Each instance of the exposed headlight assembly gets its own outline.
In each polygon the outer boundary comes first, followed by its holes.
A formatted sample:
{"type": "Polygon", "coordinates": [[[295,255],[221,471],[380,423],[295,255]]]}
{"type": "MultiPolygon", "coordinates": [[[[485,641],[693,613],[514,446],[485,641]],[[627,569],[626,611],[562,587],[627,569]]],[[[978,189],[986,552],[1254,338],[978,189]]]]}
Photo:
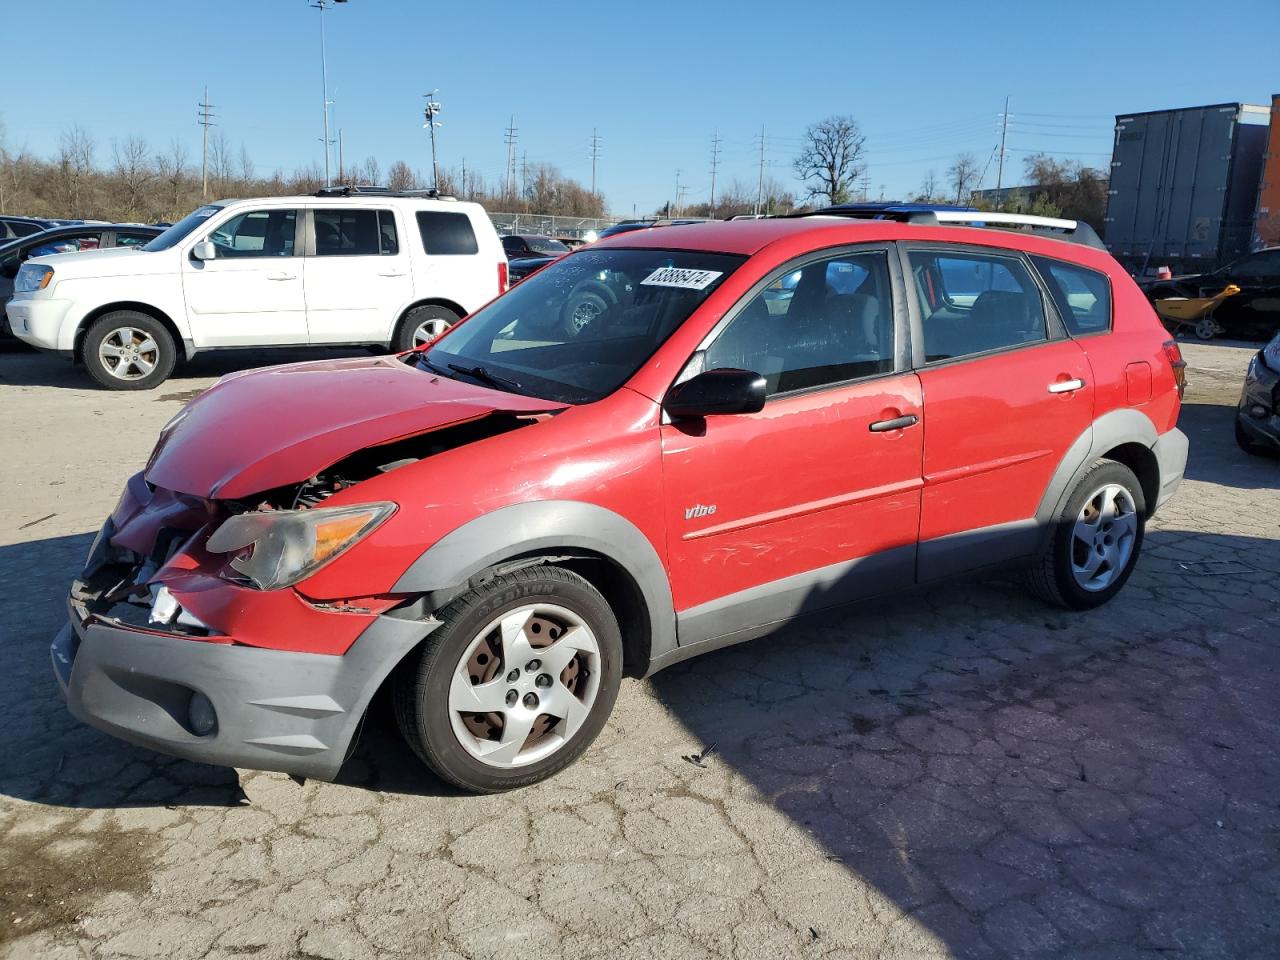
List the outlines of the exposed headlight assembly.
{"type": "Polygon", "coordinates": [[[1280,335],[1276,335],[1263,349],[1262,354],[1264,363],[1273,371],[1280,372],[1280,335]]]}
{"type": "Polygon", "coordinates": [[[210,552],[235,554],[229,562],[229,566],[261,590],[277,589],[299,582],[333,560],[369,534],[395,512],[396,505],[388,501],[342,507],[257,511],[236,515],[224,522],[209,538],[206,547],[210,552]]]}
{"type": "Polygon", "coordinates": [[[50,284],[54,275],[54,269],[46,265],[28,264],[23,264],[20,268],[14,282],[14,293],[21,293],[33,292],[44,289],[50,284]]]}

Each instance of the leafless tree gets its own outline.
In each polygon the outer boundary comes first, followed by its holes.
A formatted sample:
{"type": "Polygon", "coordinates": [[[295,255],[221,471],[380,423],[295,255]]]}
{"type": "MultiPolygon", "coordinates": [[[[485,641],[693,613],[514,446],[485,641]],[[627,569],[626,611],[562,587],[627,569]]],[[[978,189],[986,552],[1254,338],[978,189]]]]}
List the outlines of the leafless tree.
{"type": "Polygon", "coordinates": [[[361,182],[367,185],[377,185],[381,183],[382,177],[380,164],[375,157],[369,155],[364,162],[360,176],[361,182]]]}
{"type": "Polygon", "coordinates": [[[209,170],[215,196],[220,197],[228,196],[234,175],[234,164],[231,146],[225,134],[220,129],[210,137],[209,150],[209,170]]]}
{"type": "Polygon", "coordinates": [[[246,185],[251,183],[256,179],[255,170],[255,165],[251,155],[246,145],[242,143],[240,148],[239,159],[238,176],[241,183],[246,185]]]}
{"type": "Polygon", "coordinates": [[[156,175],[150,161],[148,144],[141,137],[131,136],[121,141],[112,139],[113,171],[117,195],[121,197],[125,219],[131,221],[136,220],[156,175]]]}
{"type": "Polygon", "coordinates": [[[418,178],[403,160],[396,160],[388,170],[387,185],[392,190],[409,190],[416,189],[418,185],[418,178]]]}
{"type": "Polygon", "coordinates": [[[865,140],[856,121],[851,116],[835,115],[809,126],[804,133],[804,148],[794,162],[795,173],[807,188],[806,199],[822,198],[833,204],[847,201],[853,183],[862,172],[865,140]]]}
{"type": "Polygon", "coordinates": [[[936,172],[931,169],[926,173],[917,195],[917,200],[921,202],[932,202],[938,199],[941,191],[937,179],[936,172]]]}
{"type": "Polygon", "coordinates": [[[977,187],[980,174],[980,169],[977,161],[972,153],[964,153],[957,156],[948,170],[948,175],[951,185],[955,192],[955,203],[959,205],[966,204],[972,191],[977,187]]]}
{"type": "Polygon", "coordinates": [[[95,144],[89,133],[77,124],[60,134],[59,157],[58,161],[60,184],[67,209],[77,218],[84,218],[89,199],[87,179],[93,170],[95,144]]]}
{"type": "Polygon", "coordinates": [[[187,153],[185,146],[180,140],[174,137],[167,152],[156,156],[155,167],[160,180],[165,186],[167,208],[164,213],[172,219],[184,214],[185,195],[188,184],[187,153]]]}

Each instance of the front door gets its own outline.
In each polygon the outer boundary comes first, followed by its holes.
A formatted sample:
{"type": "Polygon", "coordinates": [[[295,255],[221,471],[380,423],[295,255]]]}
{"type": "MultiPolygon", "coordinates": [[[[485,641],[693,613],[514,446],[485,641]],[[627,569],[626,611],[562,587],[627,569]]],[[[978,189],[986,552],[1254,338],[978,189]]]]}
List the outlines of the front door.
{"type": "Polygon", "coordinates": [[[311,344],[386,342],[399,313],[413,301],[414,285],[407,248],[392,210],[344,206],[309,210],[314,238],[304,260],[307,322],[311,344]]]}
{"type": "Polygon", "coordinates": [[[924,432],[924,484],[921,508],[919,574],[922,581],[1000,562],[1031,552],[1037,542],[1034,516],[1056,467],[1072,443],[1089,427],[1093,416],[1093,376],[1086,355],[1075,341],[1067,339],[1046,307],[1045,298],[1024,258],[947,244],[908,250],[907,256],[919,313],[917,362],[928,416],[924,432]]]}
{"type": "Polygon", "coordinates": [[[741,304],[685,371],[733,367],[753,370],[767,379],[769,398],[761,412],[663,424],[661,428],[669,553],[682,644],[752,631],[800,613],[838,604],[912,581],[921,483],[923,418],[919,383],[897,348],[905,325],[895,314],[895,272],[886,249],[858,248],[789,265],[741,304]]]}
{"type": "Polygon", "coordinates": [[[214,225],[198,239],[212,241],[216,258],[203,261],[188,257],[183,266],[183,283],[189,324],[196,347],[223,347],[249,345],[302,344],[307,340],[301,257],[296,256],[298,216],[295,209],[274,207],[238,212],[214,225]]]}

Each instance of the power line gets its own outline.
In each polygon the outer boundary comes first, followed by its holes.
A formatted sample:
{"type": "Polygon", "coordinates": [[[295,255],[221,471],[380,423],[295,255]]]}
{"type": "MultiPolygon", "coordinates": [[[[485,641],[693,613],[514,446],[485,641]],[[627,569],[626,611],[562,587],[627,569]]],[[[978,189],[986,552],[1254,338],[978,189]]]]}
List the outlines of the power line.
{"type": "Polygon", "coordinates": [[[713,135],[712,142],[711,169],[711,181],[709,207],[709,215],[714,217],[715,207],[715,189],[716,177],[719,159],[721,139],[717,129],[713,135]]]}
{"type": "Polygon", "coordinates": [[[1007,95],[1001,119],[1002,117],[996,190],[996,204],[998,208],[1001,203],[1001,194],[1003,182],[1003,170],[1006,153],[1006,144],[1009,116],[1008,110],[1009,104],[1009,99],[1007,95]]]}
{"type": "Polygon", "coordinates": [[[506,166],[507,180],[507,196],[515,197],[515,183],[514,148],[518,138],[518,130],[514,122],[514,115],[512,115],[508,126],[505,130],[505,140],[507,148],[507,162],[506,166]]]}
{"type": "Polygon", "coordinates": [[[754,215],[759,215],[763,196],[763,179],[765,163],[766,143],[766,129],[764,124],[762,124],[759,139],[759,166],[757,196],[756,202],[753,211],[754,215]]]}
{"type": "Polygon", "coordinates": [[[597,163],[599,156],[601,143],[602,141],[594,126],[590,142],[590,156],[592,167],[591,192],[594,196],[597,192],[597,163]]]}

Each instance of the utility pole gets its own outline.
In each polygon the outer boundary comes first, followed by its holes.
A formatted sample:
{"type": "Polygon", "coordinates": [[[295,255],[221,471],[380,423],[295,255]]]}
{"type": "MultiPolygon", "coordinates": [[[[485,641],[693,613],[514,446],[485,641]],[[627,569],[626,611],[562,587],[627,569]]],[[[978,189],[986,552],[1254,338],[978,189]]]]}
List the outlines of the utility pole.
{"type": "Polygon", "coordinates": [[[680,182],[681,170],[677,168],[675,178],[675,197],[674,206],[672,209],[672,216],[679,217],[679,205],[681,190],[680,182]]]}
{"type": "Polygon", "coordinates": [[[1002,204],[1002,178],[1007,134],[1009,98],[1007,95],[1002,117],[1000,149],[998,161],[998,166],[996,192],[996,205],[998,209],[1002,204]]]}
{"type": "Polygon", "coordinates": [[[528,199],[528,189],[527,176],[528,172],[527,151],[522,151],[520,184],[521,186],[521,198],[527,205],[528,199]]]}
{"type": "Polygon", "coordinates": [[[436,146],[435,128],[442,124],[434,119],[441,111],[441,104],[433,99],[439,90],[433,90],[424,96],[427,102],[424,109],[424,126],[429,130],[431,147],[433,178],[433,187],[438,193],[439,189],[439,175],[436,146]]]}
{"type": "Polygon", "coordinates": [[[712,142],[711,171],[711,182],[709,206],[709,215],[714,218],[715,214],[715,194],[716,178],[721,140],[717,129],[713,135],[712,142]]]}
{"type": "Polygon", "coordinates": [[[756,216],[760,214],[763,197],[763,177],[765,165],[766,137],[765,127],[762,123],[760,138],[759,168],[757,198],[753,212],[756,216]]]}
{"type": "Polygon", "coordinates": [[[208,89],[206,84],[202,101],[198,106],[202,109],[197,122],[203,127],[202,138],[202,200],[208,200],[208,128],[213,125],[212,105],[208,102],[208,89]]]}
{"type": "Polygon", "coordinates": [[[518,130],[514,122],[514,115],[512,115],[508,126],[505,131],[505,140],[507,147],[507,186],[506,191],[509,197],[515,198],[515,185],[514,146],[518,137],[518,130]]]}
{"type": "Polygon", "coordinates": [[[469,199],[469,195],[467,187],[466,166],[466,159],[464,155],[461,159],[461,181],[460,186],[461,194],[463,199],[469,199]]]}
{"type": "Polygon", "coordinates": [[[340,127],[337,132],[338,154],[339,182],[345,182],[343,143],[343,132],[340,127]]]}
{"type": "Polygon", "coordinates": [[[344,0],[314,0],[308,5],[320,11],[320,42],[321,50],[323,109],[323,136],[325,183],[326,187],[331,185],[330,159],[329,110],[330,104],[327,87],[327,67],[324,20],[324,15],[330,4],[347,2],[344,0]]]}
{"type": "Polygon", "coordinates": [[[597,189],[597,162],[599,155],[601,140],[597,133],[596,128],[593,128],[590,145],[590,157],[592,164],[592,170],[591,191],[592,195],[596,195],[597,189]]]}

